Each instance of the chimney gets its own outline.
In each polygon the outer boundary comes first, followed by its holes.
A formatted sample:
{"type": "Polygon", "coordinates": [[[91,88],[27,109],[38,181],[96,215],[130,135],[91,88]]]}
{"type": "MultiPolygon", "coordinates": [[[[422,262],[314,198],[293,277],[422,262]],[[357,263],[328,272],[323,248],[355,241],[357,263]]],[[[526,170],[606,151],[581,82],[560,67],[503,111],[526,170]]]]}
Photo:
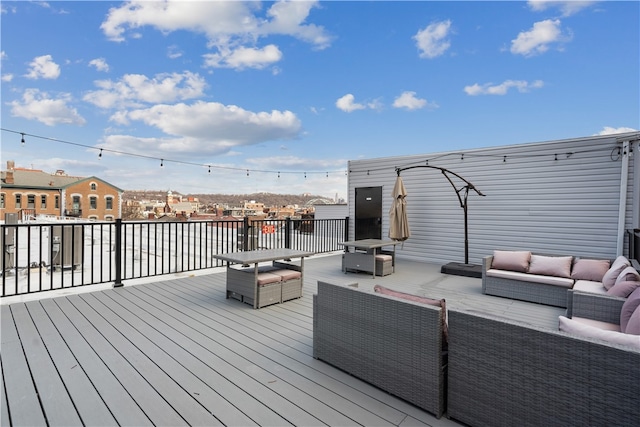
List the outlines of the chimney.
{"type": "Polygon", "coordinates": [[[8,184],[13,184],[15,183],[14,178],[14,171],[15,165],[14,161],[10,160],[8,161],[7,162],[7,169],[5,177],[5,183],[8,184]]]}

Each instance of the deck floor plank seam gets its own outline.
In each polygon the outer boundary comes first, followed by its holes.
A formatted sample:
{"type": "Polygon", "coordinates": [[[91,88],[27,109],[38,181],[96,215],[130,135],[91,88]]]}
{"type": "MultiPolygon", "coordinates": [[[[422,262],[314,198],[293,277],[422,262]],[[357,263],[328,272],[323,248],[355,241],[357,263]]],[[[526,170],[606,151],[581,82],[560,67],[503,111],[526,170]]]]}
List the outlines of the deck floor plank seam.
{"type": "Polygon", "coordinates": [[[97,327],[99,325],[92,323],[91,318],[86,318],[82,312],[78,310],[72,302],[74,299],[77,304],[77,295],[55,299],[63,313],[65,313],[83,337],[127,391],[128,393],[149,418],[154,425],[167,424],[180,425],[186,423],[182,417],[149,382],[152,378],[148,379],[130,363],[127,357],[120,352],[108,339],[97,327]]]}
{"type": "MultiPolygon", "coordinates": [[[[264,340],[263,322],[253,321],[248,323],[249,330],[239,330],[234,318],[229,320],[233,323],[227,323],[224,325],[225,329],[234,329],[252,339],[256,340],[278,352],[285,356],[290,357],[294,362],[303,364],[306,368],[299,369],[300,372],[307,368],[320,367],[325,368],[327,365],[322,362],[319,362],[312,358],[312,354],[303,354],[297,352],[295,348],[284,345],[282,341],[264,340]],[[250,332],[255,330],[255,333],[250,332]]],[[[379,411],[380,415],[386,418],[395,420],[397,416],[397,410],[388,408],[386,405],[381,405],[379,401],[371,401],[371,396],[364,398],[361,390],[349,397],[353,401],[366,406],[371,410],[379,411]]],[[[238,313],[241,313],[243,317],[250,316],[258,316],[262,313],[267,313],[270,311],[264,309],[258,310],[254,310],[249,306],[236,301],[232,301],[233,306],[237,308],[238,313]]],[[[225,302],[223,298],[216,303],[221,310],[227,310],[229,306],[229,302],[225,302]]],[[[175,291],[177,296],[188,299],[188,294],[183,294],[179,291],[175,291]]],[[[317,371],[323,375],[327,375],[323,368],[317,371]]],[[[168,282],[167,289],[170,291],[174,289],[168,282]]],[[[224,298],[224,293],[221,292],[219,297],[224,298]]],[[[291,362],[283,362],[288,367],[291,362]]],[[[322,377],[326,382],[328,377],[322,377]]],[[[335,368],[330,371],[336,372],[335,368]]],[[[189,298],[196,298],[191,295],[189,298]]],[[[215,310],[216,314],[220,310],[215,310]]],[[[309,318],[310,323],[313,318],[309,318]]],[[[276,307],[279,305],[275,305],[271,307],[276,307]]]]}
{"type": "MultiPolygon", "coordinates": [[[[224,348],[232,353],[227,358],[241,357],[251,364],[271,374],[271,384],[276,388],[282,383],[297,388],[297,392],[285,394],[288,398],[301,399],[307,409],[328,424],[352,424],[359,421],[348,418],[350,416],[371,417],[371,413],[351,403],[336,401],[334,393],[290,368],[295,363],[292,359],[283,360],[282,354],[270,346],[279,344],[273,340],[261,341],[249,341],[248,337],[245,343],[238,342],[231,334],[220,332],[216,327],[220,324],[210,318],[217,316],[212,310],[194,305],[198,299],[191,300],[175,295],[171,298],[172,304],[167,306],[167,310],[176,310],[175,305],[180,306],[180,300],[184,300],[189,306],[189,312],[177,312],[176,318],[181,317],[182,323],[194,324],[193,328],[201,331],[206,328],[207,333],[203,335],[222,344],[224,348]],[[249,342],[254,345],[248,346],[249,342]]],[[[380,424],[385,422],[376,415],[375,419],[365,420],[359,424],[380,424]]],[[[265,340],[261,334],[256,334],[255,339],[265,340]]],[[[243,309],[251,308],[245,304],[237,303],[243,309]]]]}
{"type": "MultiPolygon", "coordinates": [[[[96,295],[96,297],[109,305],[116,315],[151,342],[155,343],[159,350],[164,352],[202,384],[196,383],[189,387],[199,400],[209,401],[204,405],[212,405],[217,402],[210,410],[223,413],[221,421],[230,425],[241,425],[247,423],[244,417],[234,416],[232,412],[239,412],[250,418],[252,422],[256,422],[256,418],[264,421],[271,425],[282,425],[286,423],[284,419],[262,404],[249,408],[245,404],[249,396],[242,387],[238,387],[205,363],[203,359],[212,357],[211,353],[198,356],[198,352],[193,350],[193,343],[186,343],[181,334],[171,333],[169,324],[159,323],[159,319],[143,308],[134,304],[125,293],[96,295]],[[207,394],[202,388],[211,390],[207,394]],[[237,406],[233,401],[243,403],[237,406]],[[211,392],[215,392],[217,396],[211,396],[211,392]]],[[[157,356],[153,360],[158,363],[157,356]]]]}
{"type": "Polygon", "coordinates": [[[86,420],[90,420],[94,423],[102,425],[114,425],[116,421],[111,412],[82,367],[57,330],[41,304],[27,304],[27,308],[44,344],[47,349],[48,355],[55,366],[79,416],[83,424],[86,424],[86,420]]]}
{"type": "MultiPolygon", "coordinates": [[[[6,389],[7,401],[10,406],[11,423],[18,425],[37,426],[46,425],[46,417],[40,402],[37,391],[22,343],[20,339],[14,317],[12,313],[14,305],[10,306],[2,306],[1,326],[2,338],[3,385],[6,389]]],[[[20,302],[14,306],[20,306],[20,302]]]]}
{"type": "MultiPolygon", "coordinates": [[[[145,353],[143,337],[138,334],[134,337],[130,336],[132,332],[124,322],[109,313],[104,306],[98,307],[93,305],[96,301],[92,294],[84,294],[68,298],[79,312],[83,314],[89,321],[99,329],[101,333],[117,352],[121,354],[133,368],[144,378],[148,381],[151,386],[184,421],[190,425],[222,425],[222,422],[217,419],[190,394],[185,392],[181,385],[172,378],[163,368],[168,368],[167,364],[162,366],[155,362],[163,353],[154,354],[155,360],[151,358],[145,353]]],[[[167,359],[161,362],[168,363],[167,359]]],[[[176,372],[171,372],[176,376],[176,372]]]]}
{"type": "MultiPolygon", "coordinates": [[[[233,337],[211,329],[205,333],[206,326],[198,322],[188,322],[184,313],[157,300],[154,304],[157,310],[156,316],[166,324],[172,324],[174,328],[190,341],[185,344],[192,346],[196,344],[208,352],[210,356],[237,369],[253,381],[265,387],[282,398],[293,403],[298,408],[304,408],[300,401],[300,397],[297,393],[292,399],[287,392],[284,381],[278,382],[276,377],[268,370],[254,364],[234,351],[233,347],[248,345],[248,339],[241,342],[234,341],[233,337]],[[178,323],[174,321],[180,319],[178,323]]],[[[150,298],[145,293],[138,293],[141,289],[130,289],[130,293],[135,293],[140,298],[139,305],[150,304],[150,298]]],[[[306,420],[305,424],[315,425],[319,424],[318,414],[313,414],[305,410],[304,413],[310,413],[314,418],[306,420]]],[[[294,411],[293,415],[284,417],[288,419],[302,416],[294,411]]],[[[251,394],[255,391],[251,389],[251,394]]],[[[258,391],[262,391],[259,387],[258,391]]]]}
{"type": "MultiPolygon", "coordinates": [[[[41,305],[60,335],[65,344],[73,354],[74,359],[78,362],[79,366],[86,374],[89,380],[116,420],[117,424],[124,425],[137,425],[142,426],[151,424],[150,420],[129,394],[122,384],[90,345],[62,311],[55,300],[42,300],[41,305]]],[[[99,417],[92,421],[91,425],[97,423],[100,419],[99,417]]]]}

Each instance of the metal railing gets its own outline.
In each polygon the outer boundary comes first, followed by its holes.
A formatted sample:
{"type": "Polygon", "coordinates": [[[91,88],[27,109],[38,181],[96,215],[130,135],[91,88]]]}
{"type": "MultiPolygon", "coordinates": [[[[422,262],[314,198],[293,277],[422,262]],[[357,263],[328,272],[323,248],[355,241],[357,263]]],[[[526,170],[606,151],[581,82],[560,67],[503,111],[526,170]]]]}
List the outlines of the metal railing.
{"type": "Polygon", "coordinates": [[[223,266],[224,262],[213,258],[218,254],[258,249],[289,248],[321,253],[343,250],[337,243],[348,239],[348,218],[319,220],[309,219],[259,220],[251,221],[246,218],[238,221],[127,221],[76,223],[18,223],[1,225],[0,246],[3,252],[0,257],[1,285],[1,296],[19,295],[94,284],[109,283],[119,286],[126,280],[205,269],[223,266]]]}

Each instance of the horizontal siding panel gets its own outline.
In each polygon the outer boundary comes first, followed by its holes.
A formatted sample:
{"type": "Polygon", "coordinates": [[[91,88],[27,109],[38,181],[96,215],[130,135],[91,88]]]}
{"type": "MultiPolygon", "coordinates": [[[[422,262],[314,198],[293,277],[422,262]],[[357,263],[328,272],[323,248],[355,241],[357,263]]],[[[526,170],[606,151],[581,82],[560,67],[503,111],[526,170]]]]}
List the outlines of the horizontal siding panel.
{"type": "MultiPolygon", "coordinates": [[[[349,163],[349,201],[355,200],[355,187],[383,187],[383,238],[388,235],[388,213],[393,201],[391,193],[397,175],[396,168],[428,164],[448,169],[470,181],[485,197],[468,190],[469,262],[478,263],[495,249],[528,249],[540,252],[613,258],[617,249],[618,218],[622,162],[618,154],[622,144],[613,137],[594,137],[560,141],[425,155],[356,160],[349,163]]],[[[400,257],[433,262],[464,262],[464,213],[454,189],[438,169],[416,168],[402,171],[401,175],[408,193],[407,209],[412,237],[396,249],[400,257]]],[[[632,189],[633,180],[634,150],[629,165],[626,217],[627,228],[632,228],[634,209],[638,210],[638,189],[632,189]]],[[[353,238],[355,206],[353,201],[349,204],[350,230],[353,238]]],[[[452,176],[457,191],[463,187],[464,182],[452,176]]]]}

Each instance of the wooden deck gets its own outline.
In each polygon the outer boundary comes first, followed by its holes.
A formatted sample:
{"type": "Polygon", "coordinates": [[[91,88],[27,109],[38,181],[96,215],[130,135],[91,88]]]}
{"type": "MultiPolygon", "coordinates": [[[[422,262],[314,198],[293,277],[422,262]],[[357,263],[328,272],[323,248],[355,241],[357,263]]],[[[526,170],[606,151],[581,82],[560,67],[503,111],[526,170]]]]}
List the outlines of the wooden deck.
{"type": "Polygon", "coordinates": [[[489,312],[555,329],[562,309],[482,295],[480,279],[439,274],[441,266],[398,260],[395,274],[374,279],[368,274],[342,273],[340,255],[310,257],[305,262],[304,298],[255,310],[248,305],[225,297],[225,274],[222,268],[208,274],[198,273],[180,278],[157,277],[155,282],[85,293],[29,301],[5,300],[1,308],[1,362],[3,385],[0,389],[1,426],[86,425],[192,425],[275,426],[356,425],[437,426],[458,425],[445,417],[440,419],[336,369],[312,357],[312,298],[318,279],[342,284],[358,282],[361,288],[378,284],[431,297],[446,298],[448,306],[489,312]]]}

